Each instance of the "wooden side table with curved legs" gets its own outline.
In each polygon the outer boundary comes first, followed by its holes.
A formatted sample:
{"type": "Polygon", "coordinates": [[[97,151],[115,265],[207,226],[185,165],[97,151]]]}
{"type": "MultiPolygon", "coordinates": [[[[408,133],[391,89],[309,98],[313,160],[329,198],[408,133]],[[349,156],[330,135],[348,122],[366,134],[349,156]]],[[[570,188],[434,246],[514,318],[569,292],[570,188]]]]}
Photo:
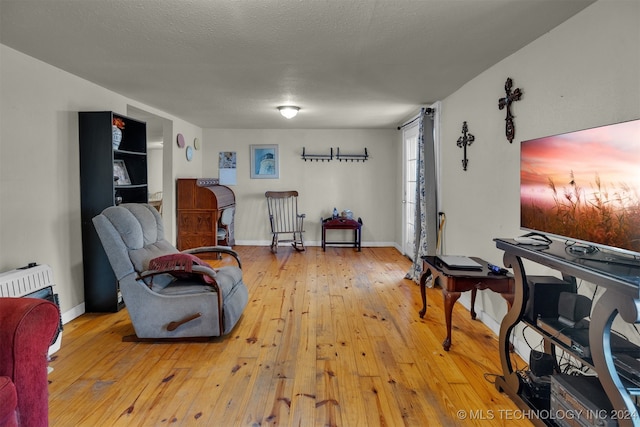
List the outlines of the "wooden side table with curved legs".
{"type": "Polygon", "coordinates": [[[434,256],[423,256],[423,271],[420,281],[420,285],[423,307],[419,313],[420,317],[424,318],[427,309],[426,296],[426,283],[429,277],[433,278],[434,283],[441,286],[444,299],[444,305],[447,334],[443,344],[444,351],[449,351],[451,344],[452,311],[455,303],[459,298],[462,292],[472,291],[472,297],[471,316],[473,320],[477,317],[474,308],[476,294],[478,290],[489,289],[502,295],[510,309],[513,302],[515,281],[512,274],[503,275],[494,273],[487,267],[488,263],[480,258],[469,257],[483,266],[482,270],[460,270],[450,269],[445,266],[434,256]]]}

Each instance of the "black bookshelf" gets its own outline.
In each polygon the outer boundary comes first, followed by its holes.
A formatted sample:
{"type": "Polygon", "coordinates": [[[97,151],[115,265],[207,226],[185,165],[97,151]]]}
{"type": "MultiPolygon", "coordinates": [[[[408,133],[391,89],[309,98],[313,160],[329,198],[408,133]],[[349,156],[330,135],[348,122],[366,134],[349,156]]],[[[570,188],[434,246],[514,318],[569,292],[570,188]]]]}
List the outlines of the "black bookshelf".
{"type": "Polygon", "coordinates": [[[92,218],[108,207],[121,203],[146,203],[148,198],[146,135],[146,123],[108,111],[79,112],[80,183],[85,307],[86,312],[115,312],[124,307],[116,279],[92,223],[92,218]],[[114,119],[123,124],[121,141],[117,148],[114,146],[113,127],[114,119]],[[124,165],[128,178],[115,180],[114,164],[124,165]]]}

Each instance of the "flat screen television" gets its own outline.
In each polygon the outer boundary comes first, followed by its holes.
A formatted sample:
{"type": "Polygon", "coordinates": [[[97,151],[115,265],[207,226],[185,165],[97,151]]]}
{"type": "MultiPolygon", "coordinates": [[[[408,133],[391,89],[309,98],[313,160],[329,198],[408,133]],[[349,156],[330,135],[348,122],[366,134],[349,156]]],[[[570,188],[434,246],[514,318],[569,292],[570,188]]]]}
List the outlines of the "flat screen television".
{"type": "Polygon", "coordinates": [[[565,241],[583,248],[604,248],[640,257],[640,119],[630,121],[523,141],[521,145],[520,194],[520,229],[565,241]]]}

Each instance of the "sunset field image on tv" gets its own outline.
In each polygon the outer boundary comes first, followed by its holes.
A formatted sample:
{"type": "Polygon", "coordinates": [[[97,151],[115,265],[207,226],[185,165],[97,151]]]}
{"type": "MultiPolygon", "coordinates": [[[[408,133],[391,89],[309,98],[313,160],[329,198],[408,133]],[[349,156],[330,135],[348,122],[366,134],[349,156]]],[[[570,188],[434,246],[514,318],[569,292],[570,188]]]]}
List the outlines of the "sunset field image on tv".
{"type": "Polygon", "coordinates": [[[521,229],[559,239],[587,250],[608,249],[640,257],[640,119],[620,123],[523,141],[521,145],[520,214],[521,229]]]}

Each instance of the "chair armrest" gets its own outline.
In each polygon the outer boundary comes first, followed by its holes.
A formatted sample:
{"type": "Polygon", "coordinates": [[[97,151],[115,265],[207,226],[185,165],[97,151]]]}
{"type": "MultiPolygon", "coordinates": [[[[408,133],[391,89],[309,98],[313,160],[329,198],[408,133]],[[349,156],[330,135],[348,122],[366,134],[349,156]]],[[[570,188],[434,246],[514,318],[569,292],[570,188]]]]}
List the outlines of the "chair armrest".
{"type": "MultiPolygon", "coordinates": [[[[174,268],[169,268],[153,270],[146,270],[140,273],[136,278],[136,280],[144,279],[152,277],[157,275],[164,274],[170,274],[174,272],[185,273],[187,272],[181,267],[172,267],[174,268]]],[[[212,268],[207,266],[199,265],[193,265],[191,273],[206,275],[214,279],[215,279],[216,275],[216,271],[212,268]]]]}
{"type": "Polygon", "coordinates": [[[47,353],[58,327],[59,317],[59,310],[56,305],[43,299],[29,298],[0,298],[0,375],[10,377],[14,382],[19,379],[14,375],[23,375],[23,367],[26,367],[26,371],[42,369],[46,377],[47,353]]]}
{"type": "Polygon", "coordinates": [[[238,265],[238,267],[242,269],[241,261],[238,253],[230,247],[226,246],[206,246],[202,247],[184,250],[183,253],[191,254],[193,255],[203,253],[221,253],[230,255],[234,257],[238,265]]]}
{"type": "Polygon", "coordinates": [[[220,291],[216,280],[216,271],[210,267],[199,265],[193,265],[190,272],[185,271],[182,267],[177,267],[153,270],[148,270],[144,271],[137,276],[135,280],[142,280],[150,289],[152,286],[154,276],[164,274],[178,273],[189,274],[196,274],[204,276],[208,276],[211,280],[203,280],[202,285],[213,287],[218,292],[220,291]],[[148,284],[145,280],[150,278],[151,280],[148,284]]]}
{"type": "Polygon", "coordinates": [[[18,402],[18,412],[21,424],[26,426],[47,425],[48,419],[47,353],[58,328],[59,322],[59,310],[56,305],[43,299],[27,298],[0,298],[0,376],[9,376],[15,385],[18,402]]]}

